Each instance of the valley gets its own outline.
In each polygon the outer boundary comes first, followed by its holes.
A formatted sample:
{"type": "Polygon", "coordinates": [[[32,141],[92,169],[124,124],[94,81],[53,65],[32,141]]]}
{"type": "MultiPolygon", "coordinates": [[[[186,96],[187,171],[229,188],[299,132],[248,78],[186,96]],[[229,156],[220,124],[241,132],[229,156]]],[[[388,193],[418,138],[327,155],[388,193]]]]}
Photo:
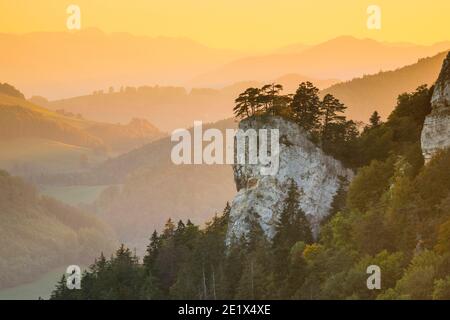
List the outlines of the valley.
{"type": "MultiPolygon", "coordinates": [[[[179,253],[171,251],[172,231],[191,232],[193,243],[176,249],[184,254],[174,265],[202,246],[203,237],[211,237],[214,250],[231,241],[231,233],[225,230],[222,213],[231,215],[230,229],[240,235],[245,233],[244,225],[253,218],[248,211],[250,201],[265,221],[261,225],[274,235],[276,216],[284,201],[273,197],[287,194],[287,174],[277,182],[261,183],[262,177],[248,179],[233,172],[232,162],[220,161],[220,144],[206,163],[174,162],[171,156],[178,143],[171,138],[172,130],[183,129],[183,134],[205,146],[210,140],[202,142],[192,124],[201,121],[205,132],[213,128],[217,138],[237,129],[240,121],[232,116],[236,98],[248,88],[259,88],[271,82],[282,85],[283,101],[291,101],[302,83],[312,82],[320,101],[330,94],[346,106],[342,135],[319,152],[312,142],[300,144],[280,166],[307,190],[302,205],[316,232],[321,228],[319,220],[336,208],[335,195],[341,195],[342,177],[352,178],[357,169],[365,168],[373,161],[381,161],[391,171],[391,153],[407,157],[416,171],[423,170],[418,159],[417,134],[422,124],[413,122],[428,112],[428,103],[423,98],[436,80],[450,46],[448,42],[425,45],[401,44],[344,36],[311,45],[295,44],[262,54],[256,54],[211,48],[185,38],[145,37],[87,29],[80,32],[63,33],[0,34],[0,41],[11,49],[0,53],[0,61],[12,60],[11,66],[0,62],[5,83],[0,83],[0,239],[9,245],[0,249],[0,298],[47,298],[67,264],[72,263],[87,266],[102,253],[109,258],[120,243],[125,245],[115,252],[134,260],[133,254],[142,257],[148,254],[149,236],[155,231],[169,244],[155,263],[167,281],[164,294],[195,295],[181,288],[191,286],[175,278],[175,269],[166,277],[163,264],[179,253]],[[409,101],[417,106],[419,115],[412,115],[402,109],[409,101]],[[316,150],[310,163],[295,162],[312,154],[316,150]],[[295,170],[286,169],[291,161],[295,170]],[[330,155],[343,162],[334,162],[330,155]],[[270,190],[266,195],[259,188],[270,190]]],[[[306,240],[302,245],[289,244],[289,250],[322,250],[306,240]]],[[[345,222],[357,229],[352,237],[363,238],[365,225],[359,226],[355,220],[345,222]]],[[[238,288],[229,288],[248,298],[244,276],[238,288]]],[[[369,246],[352,250],[368,254],[383,254],[369,246]]],[[[205,272],[215,276],[217,261],[211,261],[205,272]]],[[[185,260],[179,269],[194,267],[194,262],[185,260]]],[[[198,149],[187,143],[183,153],[187,154],[198,149]]],[[[286,139],[302,141],[302,132],[286,139]]],[[[348,206],[362,211],[357,200],[348,206]]],[[[413,241],[401,239],[409,249],[413,241]]],[[[337,230],[323,229],[334,237],[337,230]]],[[[269,105],[269,100],[258,100],[260,105],[269,105]]],[[[250,266],[244,258],[242,270],[250,266]]],[[[429,242],[434,244],[434,235],[430,235],[429,242]]],[[[321,127],[314,134],[324,134],[321,127]]],[[[256,264],[260,271],[266,266],[256,264]]]]}

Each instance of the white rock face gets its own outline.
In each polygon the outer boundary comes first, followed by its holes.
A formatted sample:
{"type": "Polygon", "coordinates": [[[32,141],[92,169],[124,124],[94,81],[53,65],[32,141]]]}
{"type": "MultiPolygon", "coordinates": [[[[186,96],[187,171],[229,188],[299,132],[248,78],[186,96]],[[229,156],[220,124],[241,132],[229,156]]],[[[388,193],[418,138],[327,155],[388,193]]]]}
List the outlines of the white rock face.
{"type": "Polygon", "coordinates": [[[303,193],[299,205],[307,215],[313,225],[313,229],[317,231],[318,223],[329,213],[334,196],[339,188],[343,178],[349,181],[353,178],[353,173],[350,169],[346,169],[339,161],[327,155],[307,138],[306,133],[296,124],[280,117],[270,117],[265,120],[257,119],[248,119],[241,121],[239,128],[244,130],[251,129],[279,129],[280,139],[280,161],[278,173],[273,176],[260,174],[260,165],[233,165],[235,180],[238,192],[232,202],[230,216],[230,225],[228,231],[228,243],[234,235],[237,239],[248,231],[245,219],[251,209],[258,213],[260,217],[260,224],[269,239],[274,236],[274,227],[282,208],[282,204],[286,197],[290,179],[294,180],[303,193]]]}
{"type": "Polygon", "coordinates": [[[430,160],[433,155],[440,149],[445,149],[450,147],[450,52],[444,62],[439,78],[436,83],[431,102],[432,106],[432,113],[426,117],[421,137],[422,152],[426,161],[430,160]]]}

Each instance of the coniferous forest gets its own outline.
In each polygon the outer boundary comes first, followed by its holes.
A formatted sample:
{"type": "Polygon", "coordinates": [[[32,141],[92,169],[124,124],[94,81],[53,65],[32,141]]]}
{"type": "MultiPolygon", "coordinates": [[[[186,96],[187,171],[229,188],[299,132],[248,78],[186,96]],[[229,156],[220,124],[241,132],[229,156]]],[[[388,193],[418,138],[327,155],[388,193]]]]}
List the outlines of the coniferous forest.
{"type": "Polygon", "coordinates": [[[249,212],[247,221],[249,233],[241,238],[232,237],[228,246],[226,241],[230,207],[227,203],[221,213],[210,213],[214,217],[203,226],[196,225],[189,221],[173,221],[169,219],[161,232],[149,232],[149,243],[144,257],[138,257],[133,250],[122,245],[111,258],[100,255],[83,275],[81,290],[68,290],[64,275],[53,292],[51,299],[450,299],[450,152],[444,151],[438,154],[425,166],[420,147],[420,136],[425,116],[431,112],[430,100],[433,89],[422,86],[413,92],[401,94],[393,111],[383,123],[376,110],[364,126],[344,118],[345,105],[331,95],[319,98],[317,89],[310,83],[302,83],[294,95],[281,95],[281,86],[273,84],[260,88],[249,88],[236,99],[235,116],[239,118],[279,115],[294,121],[308,133],[312,141],[355,171],[356,176],[348,186],[343,185],[334,198],[331,214],[321,223],[319,234],[313,238],[306,214],[297,206],[303,191],[292,181],[272,239],[267,239],[259,224],[257,212],[249,212]],[[382,285],[380,290],[368,290],[366,268],[370,265],[379,265],[382,271],[382,285]]]}

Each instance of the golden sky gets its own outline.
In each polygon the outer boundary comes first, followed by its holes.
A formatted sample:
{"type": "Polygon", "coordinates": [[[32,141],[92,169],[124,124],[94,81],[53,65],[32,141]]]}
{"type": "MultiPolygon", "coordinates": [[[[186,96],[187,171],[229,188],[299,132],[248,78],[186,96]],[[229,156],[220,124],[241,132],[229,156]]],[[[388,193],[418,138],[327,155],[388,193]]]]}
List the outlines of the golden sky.
{"type": "Polygon", "coordinates": [[[129,32],[136,35],[187,37],[210,46],[244,50],[267,50],[294,43],[314,44],[341,35],[352,35],[358,37],[368,37],[385,41],[405,41],[426,44],[450,39],[450,20],[448,16],[450,9],[450,0],[260,0],[70,0],[0,0],[0,32],[23,33],[35,31],[59,31],[66,30],[67,8],[71,3],[80,6],[82,28],[96,27],[106,32],[129,32]],[[374,3],[382,9],[382,30],[369,30],[366,26],[367,17],[366,8],[374,3]]]}

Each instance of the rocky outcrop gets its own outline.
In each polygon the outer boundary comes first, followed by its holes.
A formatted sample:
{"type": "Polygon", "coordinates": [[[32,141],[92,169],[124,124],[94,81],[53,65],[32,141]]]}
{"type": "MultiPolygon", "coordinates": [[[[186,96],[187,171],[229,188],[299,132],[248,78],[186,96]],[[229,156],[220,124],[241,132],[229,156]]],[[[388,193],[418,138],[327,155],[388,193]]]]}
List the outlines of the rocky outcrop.
{"type": "Polygon", "coordinates": [[[260,225],[269,239],[274,235],[274,227],[282,208],[283,202],[286,198],[289,182],[293,179],[303,194],[299,202],[299,204],[317,231],[318,223],[329,213],[333,199],[342,182],[352,180],[353,172],[345,167],[337,160],[326,154],[307,138],[307,134],[296,124],[283,118],[274,116],[266,118],[254,118],[241,121],[239,128],[244,130],[251,129],[279,129],[280,142],[279,153],[279,169],[275,175],[261,175],[260,164],[251,165],[247,164],[233,166],[235,180],[238,192],[232,202],[230,216],[230,223],[228,231],[228,243],[234,237],[239,238],[249,230],[245,219],[252,210],[260,216],[260,225]]]}
{"type": "Polygon", "coordinates": [[[435,86],[431,101],[432,107],[432,112],[427,116],[425,120],[421,138],[422,151],[426,161],[430,160],[433,155],[436,151],[450,147],[450,51],[445,60],[440,74],[435,86]]]}

